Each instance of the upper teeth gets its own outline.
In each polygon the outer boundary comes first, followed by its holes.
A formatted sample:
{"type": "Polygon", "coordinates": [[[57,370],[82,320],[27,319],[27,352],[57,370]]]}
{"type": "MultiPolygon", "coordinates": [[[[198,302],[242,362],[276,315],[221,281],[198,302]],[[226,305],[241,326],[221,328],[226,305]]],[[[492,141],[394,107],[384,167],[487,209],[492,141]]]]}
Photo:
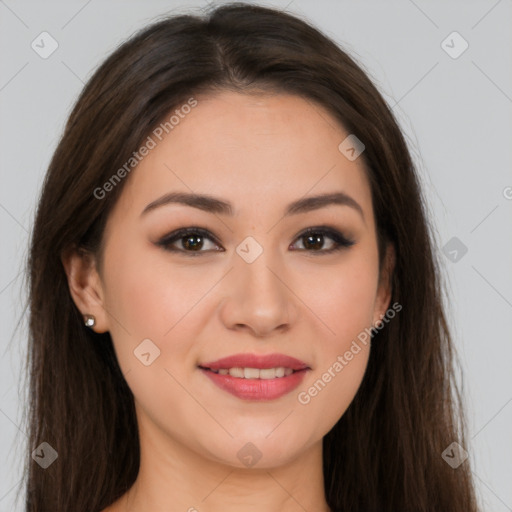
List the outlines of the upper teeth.
{"type": "Polygon", "coordinates": [[[250,368],[244,368],[234,367],[236,368],[213,370],[212,368],[211,371],[224,375],[229,375],[233,377],[251,379],[269,379],[278,378],[290,375],[294,369],[282,367],[264,369],[250,368]]]}

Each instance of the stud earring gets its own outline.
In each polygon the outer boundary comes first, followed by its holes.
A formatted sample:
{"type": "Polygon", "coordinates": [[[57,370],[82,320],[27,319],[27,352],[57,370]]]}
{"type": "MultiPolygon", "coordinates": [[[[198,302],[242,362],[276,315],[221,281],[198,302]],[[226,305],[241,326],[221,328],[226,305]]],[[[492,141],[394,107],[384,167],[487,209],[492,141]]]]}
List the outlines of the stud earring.
{"type": "Polygon", "coordinates": [[[94,316],[92,315],[84,315],[84,323],[86,327],[93,328],[94,326],[96,321],[94,316]]]}

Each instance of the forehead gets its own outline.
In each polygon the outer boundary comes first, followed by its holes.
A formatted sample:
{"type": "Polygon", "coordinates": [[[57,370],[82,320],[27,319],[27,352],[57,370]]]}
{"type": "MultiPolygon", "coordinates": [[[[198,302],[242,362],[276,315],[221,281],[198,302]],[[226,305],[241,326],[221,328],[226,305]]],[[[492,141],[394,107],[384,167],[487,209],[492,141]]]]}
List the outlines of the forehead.
{"type": "Polygon", "coordinates": [[[279,207],[303,196],[335,191],[342,191],[351,195],[371,215],[371,196],[362,157],[350,162],[338,147],[350,133],[323,107],[299,96],[286,94],[245,94],[224,91],[195,97],[196,105],[192,108],[180,109],[179,105],[169,115],[167,121],[175,114],[160,138],[150,134],[155,144],[132,172],[121,197],[121,208],[125,202],[139,210],[159,195],[172,191],[204,193],[224,198],[234,203],[236,213],[254,207],[270,209],[279,207]]]}

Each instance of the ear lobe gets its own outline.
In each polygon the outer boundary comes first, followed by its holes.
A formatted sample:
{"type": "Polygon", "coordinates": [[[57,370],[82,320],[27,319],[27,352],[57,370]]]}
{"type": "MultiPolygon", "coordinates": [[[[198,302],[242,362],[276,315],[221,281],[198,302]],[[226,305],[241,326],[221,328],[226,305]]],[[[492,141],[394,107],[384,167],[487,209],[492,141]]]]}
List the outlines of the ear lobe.
{"type": "Polygon", "coordinates": [[[61,259],[66,275],[71,296],[75,304],[83,316],[88,315],[93,315],[96,320],[94,330],[97,332],[104,332],[108,330],[108,320],[104,306],[104,297],[102,285],[100,277],[97,271],[94,255],[89,252],[79,248],[75,248],[69,250],[62,254],[61,259]]]}

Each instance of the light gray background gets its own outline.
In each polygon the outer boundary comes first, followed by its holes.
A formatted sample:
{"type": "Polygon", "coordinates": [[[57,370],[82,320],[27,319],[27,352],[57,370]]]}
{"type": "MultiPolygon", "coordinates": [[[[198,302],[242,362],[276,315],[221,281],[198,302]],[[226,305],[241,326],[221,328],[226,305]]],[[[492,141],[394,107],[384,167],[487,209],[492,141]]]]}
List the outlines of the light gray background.
{"type": "MultiPolygon", "coordinates": [[[[442,257],[448,288],[449,316],[464,377],[464,393],[469,421],[468,450],[485,511],[499,512],[512,511],[512,373],[510,369],[512,352],[512,115],[512,1],[374,1],[278,0],[265,3],[305,16],[341,44],[364,66],[398,116],[422,174],[423,184],[437,230],[436,246],[442,257]],[[455,30],[468,42],[469,48],[455,60],[444,51],[440,43],[455,30]],[[455,236],[469,249],[456,263],[443,254],[443,246],[455,236]]],[[[22,511],[22,503],[14,504],[20,474],[25,436],[20,414],[27,396],[20,377],[26,342],[26,319],[22,307],[25,296],[22,269],[37,196],[46,169],[74,100],[95,68],[121,41],[162,13],[181,12],[206,5],[206,1],[131,1],[41,2],[0,0],[0,170],[1,174],[0,205],[1,250],[0,261],[0,312],[2,329],[0,375],[0,512],[22,511]],[[43,31],[48,31],[60,46],[47,60],[32,51],[31,42],[43,31]]],[[[447,42],[457,50],[461,41],[447,42]]]]}

